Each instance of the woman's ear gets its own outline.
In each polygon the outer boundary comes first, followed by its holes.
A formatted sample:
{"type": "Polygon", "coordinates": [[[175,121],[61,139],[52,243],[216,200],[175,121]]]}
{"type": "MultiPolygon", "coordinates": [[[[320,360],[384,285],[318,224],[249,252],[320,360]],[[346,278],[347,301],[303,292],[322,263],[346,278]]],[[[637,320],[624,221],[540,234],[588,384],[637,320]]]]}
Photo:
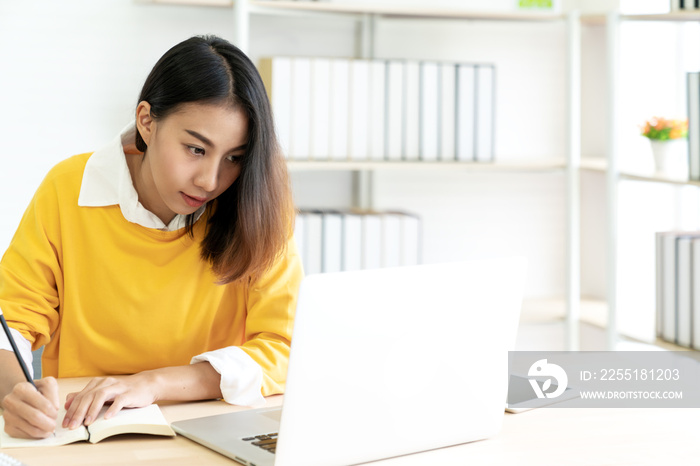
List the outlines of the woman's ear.
{"type": "Polygon", "coordinates": [[[151,107],[149,103],[145,101],[141,101],[138,105],[136,111],[136,127],[145,143],[148,147],[153,131],[153,125],[154,121],[150,114],[151,107]]]}

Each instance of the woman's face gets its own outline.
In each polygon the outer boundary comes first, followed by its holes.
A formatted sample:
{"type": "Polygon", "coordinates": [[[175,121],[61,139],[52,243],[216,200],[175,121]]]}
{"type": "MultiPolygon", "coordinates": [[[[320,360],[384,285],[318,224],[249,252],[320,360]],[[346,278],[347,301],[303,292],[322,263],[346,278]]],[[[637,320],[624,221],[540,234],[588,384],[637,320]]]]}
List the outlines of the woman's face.
{"type": "Polygon", "coordinates": [[[141,101],[137,109],[137,127],[148,147],[146,155],[132,173],[139,200],[146,208],[155,214],[167,225],[176,214],[192,214],[207,202],[213,200],[230,187],[242,171],[238,158],[244,155],[247,141],[248,118],[241,110],[213,104],[189,103],[181,105],[177,111],[157,121],[150,118],[150,104],[141,101]]]}

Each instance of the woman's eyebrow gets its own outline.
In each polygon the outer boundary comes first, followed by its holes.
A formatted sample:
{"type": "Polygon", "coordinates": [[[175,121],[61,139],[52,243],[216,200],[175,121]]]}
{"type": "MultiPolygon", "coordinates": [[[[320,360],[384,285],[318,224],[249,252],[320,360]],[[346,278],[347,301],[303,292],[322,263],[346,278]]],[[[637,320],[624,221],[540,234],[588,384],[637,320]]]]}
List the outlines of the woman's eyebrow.
{"type": "Polygon", "coordinates": [[[206,145],[211,146],[209,147],[214,147],[214,145],[211,140],[210,140],[206,137],[195,131],[187,129],[185,129],[186,132],[192,136],[198,139],[206,145]]]}
{"type": "MultiPolygon", "coordinates": [[[[206,145],[213,148],[216,145],[212,141],[203,135],[193,130],[185,129],[185,132],[198,139],[206,145]]],[[[245,149],[248,144],[243,144],[230,150],[229,152],[232,152],[245,149]]]]}

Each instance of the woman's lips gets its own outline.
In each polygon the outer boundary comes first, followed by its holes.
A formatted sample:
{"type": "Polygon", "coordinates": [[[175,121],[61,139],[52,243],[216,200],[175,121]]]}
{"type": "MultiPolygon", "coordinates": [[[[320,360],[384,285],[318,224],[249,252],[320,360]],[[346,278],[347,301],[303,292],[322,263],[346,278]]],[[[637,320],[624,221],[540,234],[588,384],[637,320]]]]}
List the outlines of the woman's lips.
{"type": "Polygon", "coordinates": [[[186,194],[181,192],[181,194],[186,204],[190,206],[191,207],[199,207],[203,205],[207,200],[207,198],[203,198],[194,196],[190,196],[186,194]]]}

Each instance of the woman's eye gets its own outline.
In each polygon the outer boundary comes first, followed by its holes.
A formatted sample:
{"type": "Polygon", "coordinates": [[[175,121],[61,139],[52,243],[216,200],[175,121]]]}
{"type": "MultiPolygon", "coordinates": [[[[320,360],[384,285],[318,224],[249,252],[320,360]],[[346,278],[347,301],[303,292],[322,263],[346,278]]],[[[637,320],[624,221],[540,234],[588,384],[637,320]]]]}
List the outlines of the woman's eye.
{"type": "Polygon", "coordinates": [[[242,155],[230,155],[232,156],[228,156],[227,159],[229,162],[236,163],[240,162],[241,158],[242,160],[242,155]]]}
{"type": "Polygon", "coordinates": [[[188,146],[189,151],[194,155],[195,155],[199,156],[204,155],[205,152],[204,149],[194,146],[188,146]]]}

